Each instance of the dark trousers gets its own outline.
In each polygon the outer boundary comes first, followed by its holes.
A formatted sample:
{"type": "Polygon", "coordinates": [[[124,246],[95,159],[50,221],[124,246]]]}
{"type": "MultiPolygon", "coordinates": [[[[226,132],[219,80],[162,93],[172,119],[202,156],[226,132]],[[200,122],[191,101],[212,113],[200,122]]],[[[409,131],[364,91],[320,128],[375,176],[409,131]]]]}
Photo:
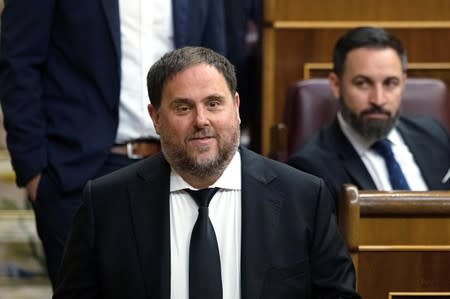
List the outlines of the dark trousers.
{"type": "MultiPolygon", "coordinates": [[[[60,264],[62,260],[64,247],[70,228],[74,216],[81,203],[82,195],[82,187],[78,190],[70,192],[62,192],[59,187],[54,176],[46,170],[42,174],[37,193],[36,200],[33,205],[35,214],[37,231],[42,243],[46,259],[48,274],[54,288],[60,264]]],[[[138,161],[121,155],[110,154],[104,165],[100,170],[96,176],[96,178],[138,161]]]]}

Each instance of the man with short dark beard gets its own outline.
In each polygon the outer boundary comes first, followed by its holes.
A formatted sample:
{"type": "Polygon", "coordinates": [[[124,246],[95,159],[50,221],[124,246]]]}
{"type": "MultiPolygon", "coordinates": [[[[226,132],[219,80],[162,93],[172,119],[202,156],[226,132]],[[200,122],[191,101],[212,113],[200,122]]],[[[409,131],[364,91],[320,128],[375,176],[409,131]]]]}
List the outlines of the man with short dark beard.
{"type": "Polygon", "coordinates": [[[355,293],[355,275],[351,258],[338,230],[332,211],[332,199],[323,181],[286,165],[261,156],[239,146],[240,99],[236,89],[236,78],[234,67],[222,56],[208,49],[187,47],[167,53],[150,68],[147,80],[151,104],[148,109],[160,139],[162,152],[126,168],[88,183],[85,189],[83,203],[75,218],[63,260],[54,298],[95,298],[234,299],[247,298],[275,299],[304,298],[355,299],[360,297],[355,293]]]}
{"type": "Polygon", "coordinates": [[[407,60],[405,51],[399,40],[381,28],[361,27],[350,30],[337,41],[333,55],[333,70],[328,77],[334,96],[339,99],[339,107],[336,119],[331,125],[322,129],[297,152],[288,159],[288,164],[323,178],[336,200],[343,184],[351,183],[363,189],[391,190],[395,189],[418,190],[443,190],[450,189],[450,182],[444,178],[450,166],[450,145],[448,132],[435,121],[428,118],[410,119],[398,116],[406,78],[407,60]]]}

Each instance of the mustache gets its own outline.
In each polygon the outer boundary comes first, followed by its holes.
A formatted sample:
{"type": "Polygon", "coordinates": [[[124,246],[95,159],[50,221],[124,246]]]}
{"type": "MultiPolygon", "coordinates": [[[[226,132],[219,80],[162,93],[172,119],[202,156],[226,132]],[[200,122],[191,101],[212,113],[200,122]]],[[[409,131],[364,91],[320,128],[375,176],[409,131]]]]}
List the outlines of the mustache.
{"type": "Polygon", "coordinates": [[[215,135],[213,131],[209,128],[203,128],[201,129],[197,129],[194,133],[187,136],[187,140],[198,139],[200,138],[215,137],[215,135]]]}
{"type": "Polygon", "coordinates": [[[376,113],[379,114],[384,114],[390,117],[391,117],[391,112],[382,108],[383,107],[377,106],[372,106],[371,108],[364,110],[360,113],[360,117],[363,117],[367,115],[376,113]]]}

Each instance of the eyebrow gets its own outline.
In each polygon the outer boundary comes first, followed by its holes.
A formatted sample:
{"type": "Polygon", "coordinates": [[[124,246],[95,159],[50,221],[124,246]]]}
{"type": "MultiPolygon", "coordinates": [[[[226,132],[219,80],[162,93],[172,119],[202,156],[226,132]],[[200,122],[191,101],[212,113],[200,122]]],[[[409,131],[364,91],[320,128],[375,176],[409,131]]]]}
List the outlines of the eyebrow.
{"type": "Polygon", "coordinates": [[[208,96],[204,99],[207,100],[224,100],[225,98],[225,96],[218,94],[213,94],[208,96]]]}
{"type": "MultiPolygon", "coordinates": [[[[374,82],[374,81],[371,77],[364,75],[360,75],[362,74],[358,75],[357,75],[351,79],[352,83],[354,80],[362,79],[366,80],[370,82],[374,82]]],[[[384,80],[381,81],[385,82],[387,80],[391,80],[393,79],[400,80],[400,77],[394,75],[392,76],[388,76],[382,79],[384,80]]]]}
{"type": "Polygon", "coordinates": [[[192,102],[192,100],[190,100],[187,98],[175,98],[174,100],[169,103],[170,107],[171,107],[181,104],[191,104],[192,102]]]}
{"type": "Polygon", "coordinates": [[[373,81],[370,77],[363,75],[357,75],[351,78],[351,82],[353,82],[353,83],[360,80],[364,80],[366,81],[373,82],[373,81]]]}
{"type": "MultiPolygon", "coordinates": [[[[220,94],[216,93],[212,94],[211,94],[202,99],[202,101],[215,100],[222,100],[226,98],[226,97],[220,94]]],[[[175,104],[188,104],[193,102],[194,101],[188,98],[178,97],[180,98],[175,98],[170,104],[170,105],[175,104]]]]}

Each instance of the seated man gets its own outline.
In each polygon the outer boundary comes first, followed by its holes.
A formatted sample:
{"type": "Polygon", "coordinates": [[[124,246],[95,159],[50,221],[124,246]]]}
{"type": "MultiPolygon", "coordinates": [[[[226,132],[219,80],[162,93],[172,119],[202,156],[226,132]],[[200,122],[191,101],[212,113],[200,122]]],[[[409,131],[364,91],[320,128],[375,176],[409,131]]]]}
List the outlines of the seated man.
{"type": "Polygon", "coordinates": [[[339,107],[336,118],[332,124],[322,129],[297,152],[290,157],[287,163],[297,168],[313,174],[324,179],[336,201],[343,183],[352,183],[362,189],[392,190],[397,189],[417,190],[450,189],[450,182],[445,178],[450,165],[450,145],[448,132],[435,121],[429,118],[411,119],[399,116],[402,94],[405,85],[407,64],[406,53],[399,40],[382,29],[366,27],[351,29],[337,41],[333,55],[333,70],[328,77],[333,93],[339,100],[339,107]]]}
{"type": "Polygon", "coordinates": [[[322,180],[239,147],[240,125],[239,107],[240,99],[236,89],[236,77],[233,66],[222,56],[208,49],[188,47],[169,52],[151,67],[147,79],[150,98],[149,112],[161,141],[161,153],[91,182],[86,186],[82,205],[76,216],[65,252],[54,298],[134,298],[214,299],[265,298],[269,299],[308,298],[350,299],[359,297],[355,292],[355,275],[351,258],[338,230],[332,211],[332,199],[322,180]]]}

